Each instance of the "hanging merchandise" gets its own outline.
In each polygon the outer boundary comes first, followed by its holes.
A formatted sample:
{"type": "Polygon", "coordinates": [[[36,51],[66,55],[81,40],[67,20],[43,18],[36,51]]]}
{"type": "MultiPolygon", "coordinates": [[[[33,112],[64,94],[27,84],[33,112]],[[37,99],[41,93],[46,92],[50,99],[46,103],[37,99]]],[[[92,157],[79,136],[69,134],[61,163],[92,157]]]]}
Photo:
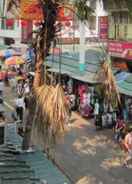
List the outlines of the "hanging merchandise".
{"type": "Polygon", "coordinates": [[[34,21],[33,24],[37,27],[41,25],[41,21],[34,21]]]}
{"type": "Polygon", "coordinates": [[[21,20],[21,25],[23,28],[27,28],[28,26],[28,21],[26,20],[21,20]]]}
{"type": "Polygon", "coordinates": [[[11,29],[14,25],[14,20],[12,19],[6,19],[6,26],[7,28],[11,27],[11,29]]]}
{"type": "Polygon", "coordinates": [[[70,95],[73,91],[73,79],[69,79],[69,81],[67,83],[68,92],[70,95]]]}
{"type": "Polygon", "coordinates": [[[70,21],[66,21],[65,24],[66,27],[70,27],[71,26],[71,22],[70,21]]]}

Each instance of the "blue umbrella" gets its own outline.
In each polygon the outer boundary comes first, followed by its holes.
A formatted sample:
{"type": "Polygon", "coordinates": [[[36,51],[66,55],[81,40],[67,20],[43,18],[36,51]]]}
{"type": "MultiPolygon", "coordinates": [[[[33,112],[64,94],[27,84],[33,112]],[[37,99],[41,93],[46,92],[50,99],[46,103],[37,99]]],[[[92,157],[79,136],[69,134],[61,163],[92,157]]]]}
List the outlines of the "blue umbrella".
{"type": "Polygon", "coordinates": [[[4,54],[4,57],[7,58],[12,57],[13,56],[15,52],[12,50],[6,50],[4,54]]]}
{"type": "Polygon", "coordinates": [[[4,57],[6,59],[15,55],[20,55],[16,53],[18,52],[16,52],[12,49],[8,49],[6,50],[1,50],[0,53],[0,57],[4,57]]]}

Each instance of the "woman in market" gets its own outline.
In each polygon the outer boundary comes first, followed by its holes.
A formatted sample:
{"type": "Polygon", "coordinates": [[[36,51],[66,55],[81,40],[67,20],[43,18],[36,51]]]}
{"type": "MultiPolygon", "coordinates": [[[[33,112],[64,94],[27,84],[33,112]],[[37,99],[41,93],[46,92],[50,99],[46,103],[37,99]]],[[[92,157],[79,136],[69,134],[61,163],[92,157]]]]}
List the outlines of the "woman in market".
{"type": "Polygon", "coordinates": [[[125,130],[126,130],[126,126],[124,120],[122,118],[118,118],[116,123],[115,130],[115,138],[117,142],[121,142],[119,141],[124,138],[125,130]]]}
{"type": "Polygon", "coordinates": [[[19,119],[22,123],[23,121],[23,115],[25,107],[24,97],[20,95],[19,95],[17,99],[15,100],[16,106],[16,110],[18,121],[19,119]]]}
{"type": "Polygon", "coordinates": [[[94,113],[95,123],[96,129],[102,129],[102,120],[100,110],[99,100],[97,98],[95,104],[94,109],[94,113]]]}

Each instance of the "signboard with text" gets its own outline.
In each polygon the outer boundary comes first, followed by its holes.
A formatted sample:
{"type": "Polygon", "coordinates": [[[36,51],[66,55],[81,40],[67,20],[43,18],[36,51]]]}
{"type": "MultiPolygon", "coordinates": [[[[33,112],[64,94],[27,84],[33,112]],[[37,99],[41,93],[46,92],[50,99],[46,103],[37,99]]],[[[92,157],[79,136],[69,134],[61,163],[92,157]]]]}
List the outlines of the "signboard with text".
{"type": "Polygon", "coordinates": [[[108,51],[111,56],[112,56],[128,59],[132,59],[132,42],[115,41],[109,41],[108,44],[108,51]]]}
{"type": "Polygon", "coordinates": [[[108,17],[106,16],[101,16],[103,17],[99,17],[99,33],[100,39],[107,39],[108,37],[108,17]]]}

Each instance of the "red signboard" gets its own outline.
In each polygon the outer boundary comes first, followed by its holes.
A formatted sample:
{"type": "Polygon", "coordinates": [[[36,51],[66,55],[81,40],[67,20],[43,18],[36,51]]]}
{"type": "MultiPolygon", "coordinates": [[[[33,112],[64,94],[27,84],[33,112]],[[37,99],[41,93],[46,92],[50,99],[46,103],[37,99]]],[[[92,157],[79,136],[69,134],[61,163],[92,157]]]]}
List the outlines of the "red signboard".
{"type": "Polygon", "coordinates": [[[107,39],[108,37],[108,17],[106,16],[101,16],[103,17],[99,17],[99,33],[100,39],[107,39]]]}
{"type": "Polygon", "coordinates": [[[43,14],[41,6],[39,0],[27,0],[29,1],[25,0],[21,0],[20,3],[20,15],[22,19],[33,20],[43,20],[43,14]]]}
{"type": "Polygon", "coordinates": [[[111,56],[119,57],[128,59],[132,59],[132,42],[115,41],[109,41],[108,44],[108,51],[111,56]]]}

